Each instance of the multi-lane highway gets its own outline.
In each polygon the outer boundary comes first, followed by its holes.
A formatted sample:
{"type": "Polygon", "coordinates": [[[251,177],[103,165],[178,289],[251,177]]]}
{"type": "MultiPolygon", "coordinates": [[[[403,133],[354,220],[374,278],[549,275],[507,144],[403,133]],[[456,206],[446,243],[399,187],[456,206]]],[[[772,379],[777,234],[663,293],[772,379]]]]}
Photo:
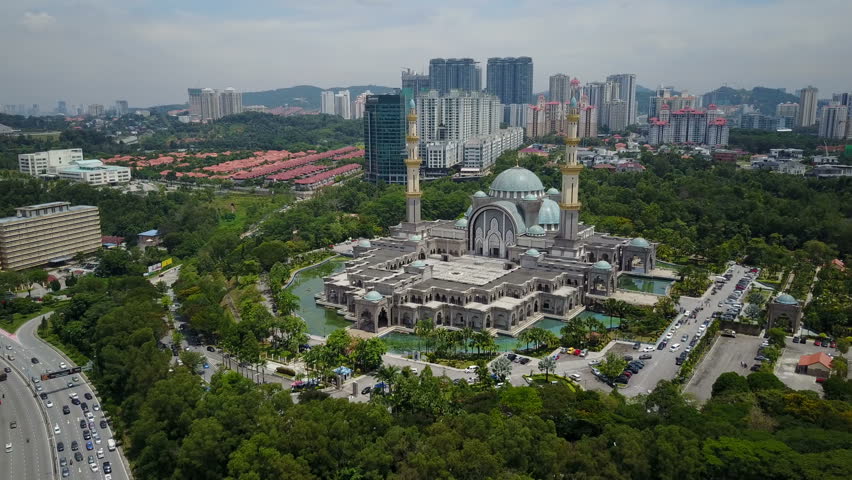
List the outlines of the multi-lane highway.
{"type": "Polygon", "coordinates": [[[5,472],[4,478],[29,480],[54,479],[54,466],[44,418],[39,410],[38,400],[27,386],[26,381],[16,370],[11,369],[12,362],[8,360],[7,355],[16,357],[17,353],[12,353],[3,346],[3,359],[0,363],[4,369],[9,368],[7,381],[0,383],[1,402],[0,407],[0,443],[5,448],[7,444],[11,444],[11,452],[0,453],[0,472],[5,472]]]}
{"type": "MultiPolygon", "coordinates": [[[[40,376],[48,371],[58,371],[76,366],[70,360],[36,337],[35,332],[42,318],[38,317],[23,325],[13,336],[3,336],[0,341],[5,356],[9,352],[13,352],[14,361],[7,361],[20,381],[12,387],[23,397],[28,397],[29,403],[21,403],[22,410],[14,414],[28,418],[31,423],[36,422],[40,433],[29,440],[31,445],[35,439],[43,445],[49,443],[47,453],[40,447],[32,452],[32,460],[40,463],[28,468],[34,473],[22,472],[30,476],[13,476],[8,478],[42,479],[59,478],[98,480],[108,479],[123,480],[131,478],[119,448],[110,451],[109,444],[114,434],[109,424],[101,422],[107,420],[107,414],[100,409],[100,402],[83,374],[76,374],[40,381],[40,376]],[[40,451],[47,460],[39,460],[36,451],[40,451]],[[39,473],[45,469],[45,464],[50,467],[46,475],[39,473]],[[76,396],[79,405],[72,400],[72,395],[76,396]],[[108,461],[111,472],[105,472],[108,461]],[[39,397],[45,393],[45,400],[39,397]],[[85,402],[87,409],[82,408],[85,402]]],[[[28,444],[14,445],[12,453],[4,455],[17,457],[25,454],[28,444]]],[[[18,424],[20,429],[21,421],[19,417],[18,424]]]]}

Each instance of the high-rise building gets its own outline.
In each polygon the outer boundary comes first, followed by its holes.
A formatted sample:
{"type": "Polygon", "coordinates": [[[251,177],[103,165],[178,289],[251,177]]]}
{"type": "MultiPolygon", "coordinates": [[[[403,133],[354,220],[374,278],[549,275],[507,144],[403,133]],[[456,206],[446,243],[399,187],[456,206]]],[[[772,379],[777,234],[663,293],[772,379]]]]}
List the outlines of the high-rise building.
{"type": "Polygon", "coordinates": [[[650,98],[649,107],[648,118],[657,118],[659,114],[660,109],[663,104],[668,104],[673,111],[689,108],[694,109],[698,107],[698,98],[683,91],[680,95],[673,95],[672,91],[673,87],[661,87],[656,90],[655,95],[650,98]]]}
{"type": "Polygon", "coordinates": [[[415,71],[411,69],[404,69],[401,74],[401,87],[404,89],[410,89],[413,93],[415,95],[430,89],[430,78],[428,74],[419,74],[415,71]]]}
{"type": "Polygon", "coordinates": [[[527,123],[528,104],[511,104],[507,105],[503,105],[503,123],[505,123],[511,127],[525,127],[527,123]]]}
{"type": "Polygon", "coordinates": [[[127,100],[117,100],[115,104],[115,109],[117,117],[118,116],[126,115],[127,114],[129,109],[127,100]]]}
{"type": "Polygon", "coordinates": [[[636,91],[636,74],[615,74],[607,77],[607,82],[614,82],[618,84],[619,94],[617,98],[625,102],[627,108],[625,121],[628,126],[636,123],[637,110],[636,91]]]}
{"type": "Polygon", "coordinates": [[[101,245],[101,233],[98,207],[84,205],[72,206],[67,202],[54,202],[17,208],[15,216],[0,219],[0,270],[21,270],[60,261],[68,260],[78,253],[89,253],[98,250],[101,245]]]}
{"type": "Polygon", "coordinates": [[[605,103],[607,117],[606,124],[610,131],[624,131],[628,125],[627,120],[629,117],[629,107],[626,101],[619,99],[618,99],[605,103]]]}
{"type": "Polygon", "coordinates": [[[430,60],[429,67],[429,81],[431,90],[437,90],[443,94],[447,93],[451,90],[477,91],[481,91],[481,71],[473,58],[450,59],[436,58],[430,60]]]}
{"type": "Polygon", "coordinates": [[[373,183],[381,181],[388,183],[405,184],[407,175],[404,160],[406,156],[406,146],[405,139],[406,133],[405,96],[401,94],[388,94],[384,95],[367,95],[364,117],[364,131],[366,180],[373,183]]]}
{"type": "Polygon", "coordinates": [[[849,114],[848,106],[836,104],[827,105],[822,108],[822,113],[819,124],[819,136],[823,138],[844,139],[847,133],[847,125],[849,114]]]}
{"type": "Polygon", "coordinates": [[[87,111],[88,115],[95,117],[99,117],[104,115],[104,106],[100,104],[90,104],[87,111]]]}
{"type": "Polygon", "coordinates": [[[796,124],[798,118],[799,104],[797,103],[782,103],[777,105],[775,114],[778,119],[778,126],[782,128],[782,122],[784,128],[793,128],[796,124]]]}
{"type": "Polygon", "coordinates": [[[321,92],[321,104],[320,113],[332,115],[336,114],[335,113],[335,94],[332,90],[329,90],[321,92]]]}
{"type": "Polygon", "coordinates": [[[728,142],[729,127],[722,111],[718,109],[715,105],[711,104],[706,111],[688,108],[672,112],[668,105],[664,104],[661,108],[658,118],[650,119],[648,141],[649,145],[657,145],[669,143],[690,144],[724,145],[728,142]]]}
{"type": "Polygon", "coordinates": [[[367,90],[359,95],[358,96],[353,103],[352,112],[352,119],[360,119],[364,117],[367,96],[372,95],[372,91],[367,90]]]}
{"type": "Polygon", "coordinates": [[[569,102],[571,97],[571,77],[566,74],[559,73],[549,77],[549,100],[562,103],[569,102]]]}
{"type": "Polygon", "coordinates": [[[852,92],[845,92],[838,94],[833,94],[833,102],[839,105],[846,106],[848,111],[849,116],[847,120],[847,124],[846,126],[847,130],[846,134],[846,138],[852,139],[852,92]]]}
{"type": "Polygon", "coordinates": [[[57,106],[57,113],[63,114],[63,115],[68,113],[67,106],[65,101],[59,100],[57,106]]]}
{"type": "Polygon", "coordinates": [[[577,134],[579,138],[596,138],[598,130],[598,109],[594,106],[589,104],[588,96],[584,94],[580,97],[579,108],[579,117],[578,132],[577,134]]]}
{"type": "Polygon", "coordinates": [[[349,90],[341,90],[335,94],[334,100],[335,108],[335,114],[345,119],[351,119],[351,99],[349,90]]]}
{"type": "Polygon", "coordinates": [[[219,94],[220,104],[220,117],[228,115],[238,114],[243,112],[242,93],[237,91],[232,87],[228,87],[219,94]]]}
{"type": "Polygon", "coordinates": [[[200,112],[201,120],[205,122],[217,120],[221,117],[219,93],[211,88],[205,88],[201,90],[201,107],[200,112]]]}
{"type": "Polygon", "coordinates": [[[529,103],[532,99],[533,87],[533,62],[531,57],[512,57],[500,58],[495,57],[487,59],[487,92],[497,96],[503,104],[529,103]]]}
{"type": "Polygon", "coordinates": [[[817,97],[818,91],[817,87],[808,86],[800,91],[798,126],[801,127],[810,127],[816,123],[817,117],[816,118],[818,101],[817,97]]]}
{"type": "Polygon", "coordinates": [[[201,102],[202,88],[188,88],[188,97],[189,111],[190,117],[200,118],[201,114],[201,102]]]}

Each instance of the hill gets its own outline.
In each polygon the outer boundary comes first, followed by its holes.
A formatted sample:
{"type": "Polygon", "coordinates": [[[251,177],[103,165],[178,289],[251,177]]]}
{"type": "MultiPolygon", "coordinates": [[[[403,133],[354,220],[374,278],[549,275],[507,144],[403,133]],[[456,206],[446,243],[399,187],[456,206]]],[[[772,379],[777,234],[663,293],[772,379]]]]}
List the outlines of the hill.
{"type": "Polygon", "coordinates": [[[649,110],[650,98],[654,95],[655,91],[637,84],[636,90],[637,112],[639,115],[648,114],[649,110]]]}
{"type": "Polygon", "coordinates": [[[303,107],[307,110],[319,110],[321,103],[321,92],[325,90],[339,90],[348,89],[352,100],[368,89],[375,94],[390,93],[394,88],[374,85],[342,87],[336,87],[325,89],[310,85],[301,85],[292,87],[258,92],[243,92],[243,105],[264,105],[270,108],[285,106],[303,107]]]}
{"type": "Polygon", "coordinates": [[[798,97],[776,88],[770,88],[758,86],[750,90],[742,89],[735,89],[724,86],[703,95],[703,104],[732,105],[747,104],[754,105],[761,113],[765,114],[774,115],[777,104],[788,102],[798,102],[798,97]]]}

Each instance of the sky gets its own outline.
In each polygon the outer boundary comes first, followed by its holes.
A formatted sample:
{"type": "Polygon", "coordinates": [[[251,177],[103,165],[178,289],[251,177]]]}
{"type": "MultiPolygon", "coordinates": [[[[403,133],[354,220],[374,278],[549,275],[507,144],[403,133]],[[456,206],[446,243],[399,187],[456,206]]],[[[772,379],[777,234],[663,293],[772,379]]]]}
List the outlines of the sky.
{"type": "Polygon", "coordinates": [[[736,88],[785,87],[791,92],[809,84],[819,87],[821,99],[834,92],[852,91],[852,0],[843,0],[339,0],[1,0],[0,13],[0,103],[54,105],[60,99],[72,104],[102,103],[108,105],[121,98],[138,107],[186,102],[186,87],[235,88],[242,91],[258,91],[306,84],[324,87],[371,84],[398,86],[401,67],[424,70],[430,58],[473,57],[484,65],[489,56],[532,56],[535,92],[545,91],[549,74],[566,73],[585,82],[602,80],[611,73],[636,73],[638,84],[651,88],[663,83],[697,95],[724,85],[736,88]]]}

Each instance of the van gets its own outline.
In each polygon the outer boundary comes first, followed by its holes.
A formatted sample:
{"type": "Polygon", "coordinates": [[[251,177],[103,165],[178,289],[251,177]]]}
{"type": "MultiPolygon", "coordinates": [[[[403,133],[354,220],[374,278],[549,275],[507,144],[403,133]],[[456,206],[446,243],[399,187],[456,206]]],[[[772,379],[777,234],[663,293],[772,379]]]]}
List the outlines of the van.
{"type": "Polygon", "coordinates": [[[114,451],[116,448],[116,444],[114,439],[110,438],[107,442],[108,450],[110,451],[114,451]]]}

